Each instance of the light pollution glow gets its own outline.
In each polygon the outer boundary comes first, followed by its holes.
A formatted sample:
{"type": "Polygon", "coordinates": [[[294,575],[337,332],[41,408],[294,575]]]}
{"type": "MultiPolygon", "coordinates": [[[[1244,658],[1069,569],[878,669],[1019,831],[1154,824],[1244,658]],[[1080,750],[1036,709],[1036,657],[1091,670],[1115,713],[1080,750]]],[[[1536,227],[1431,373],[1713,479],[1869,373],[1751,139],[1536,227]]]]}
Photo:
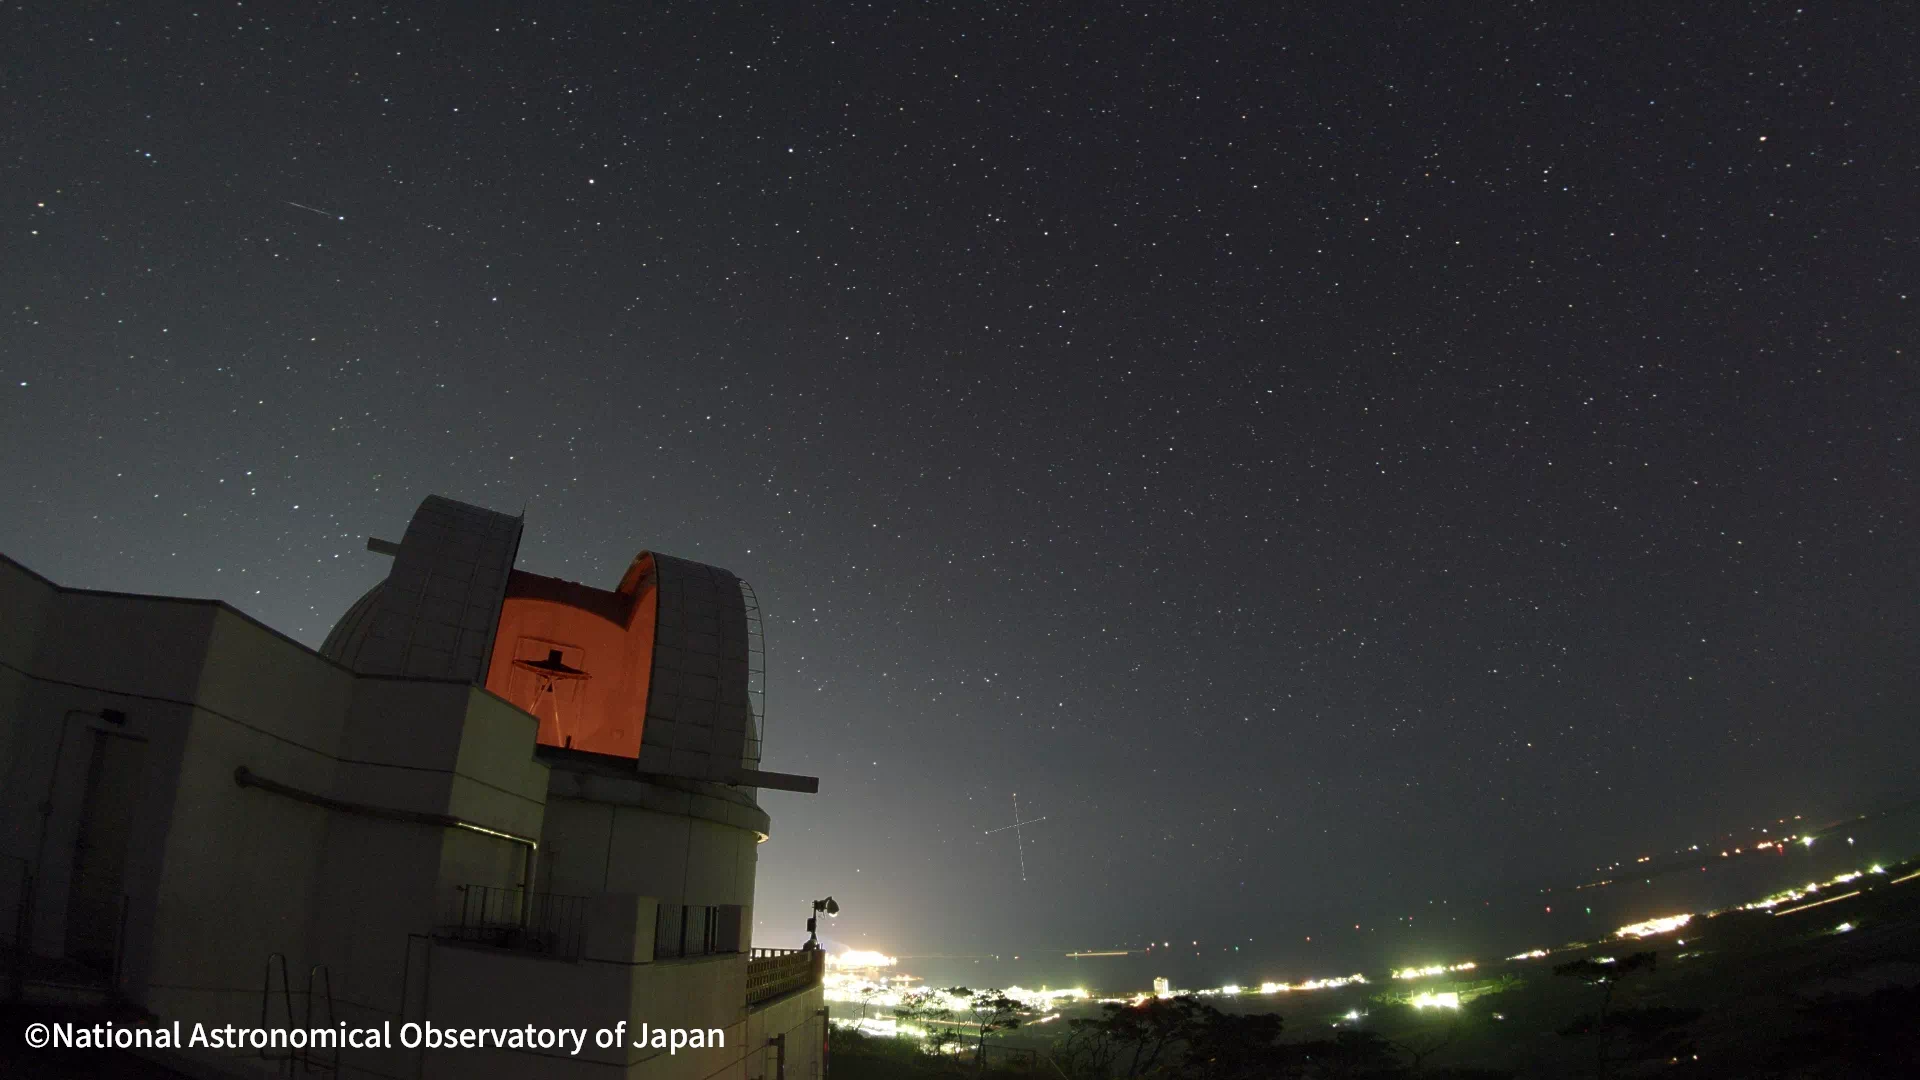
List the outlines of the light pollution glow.
{"type": "Polygon", "coordinates": [[[897,962],[896,958],[874,951],[862,950],[852,950],[839,954],[828,953],[827,964],[830,968],[855,969],[874,969],[894,966],[897,962]]]}
{"type": "Polygon", "coordinates": [[[1448,973],[1474,969],[1477,965],[1473,962],[1468,961],[1449,966],[1435,965],[1422,968],[1408,968],[1393,972],[1391,978],[1401,980],[1414,979],[1440,975],[1448,973]]]}
{"type": "MultiPolygon", "coordinates": [[[[893,1009],[910,993],[932,993],[938,1006],[963,1012],[968,1002],[939,990],[913,989],[909,978],[895,986],[888,977],[868,978],[880,968],[895,966],[897,959],[878,952],[861,950],[827,956],[826,999],[893,1009]]],[[[1148,992],[1098,1000],[1135,1005],[1157,997],[1170,998],[1184,994],[1198,996],[1232,996],[1248,993],[1267,995],[1337,988],[1369,982],[1362,973],[1340,977],[1313,979],[1297,983],[1262,982],[1256,991],[1232,984],[1216,988],[1178,991],[1148,992]]],[[[1824,883],[1813,882],[1738,907],[1707,912],[1708,918],[1733,910],[1763,910],[1786,914],[1859,895],[1858,890],[1785,910],[1775,910],[1781,905],[1803,900],[1827,886],[1846,884],[1866,875],[1884,876],[1887,870],[1879,863],[1863,871],[1848,871],[1824,883]]],[[[1015,986],[1003,992],[1031,1010],[1048,1011],[1058,1002],[1093,1000],[1084,988],[1057,990],[1029,990],[1015,986]]],[[[1668,933],[1691,924],[1693,913],[1654,918],[1615,930],[1614,938],[1643,938],[1668,933]]],[[[1476,969],[1474,961],[1403,969],[1392,972],[1393,979],[1410,980],[1476,969]]],[[[834,1020],[837,1025],[859,1027],[877,1034],[907,1034],[917,1030],[888,1018],[857,1021],[834,1020]]],[[[1423,992],[1410,999],[1416,1008],[1459,1008],[1459,992],[1423,992]]],[[[1504,958],[1510,961],[1538,959],[1560,950],[1538,948],[1504,958]]],[[[1889,886],[1920,878],[1920,870],[1888,882],[1889,886]]],[[[1107,953],[1079,953],[1070,955],[1126,955],[1125,949],[1107,953]]],[[[1614,964],[1614,956],[1593,957],[1598,964],[1614,964]]],[[[1844,933],[1855,927],[1845,922],[1833,932],[1844,933]]],[[[1564,950],[1587,948],[1587,944],[1577,942],[1564,950]]]]}
{"type": "Polygon", "coordinates": [[[1671,932],[1688,924],[1693,918],[1692,914],[1683,914],[1652,919],[1622,927],[1615,931],[1615,937],[1630,937],[1643,938],[1671,932]]]}

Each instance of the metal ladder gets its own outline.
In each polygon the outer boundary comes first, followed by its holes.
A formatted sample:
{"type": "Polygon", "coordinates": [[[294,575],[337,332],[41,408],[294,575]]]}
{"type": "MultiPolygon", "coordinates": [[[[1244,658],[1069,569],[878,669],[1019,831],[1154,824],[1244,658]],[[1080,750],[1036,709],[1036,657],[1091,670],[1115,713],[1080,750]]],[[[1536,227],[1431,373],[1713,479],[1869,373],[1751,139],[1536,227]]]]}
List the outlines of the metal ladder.
{"type": "MultiPolygon", "coordinates": [[[[286,958],[283,953],[273,952],[267,958],[263,982],[260,1027],[263,1031],[268,1030],[268,1020],[273,989],[273,978],[277,967],[284,1008],[286,1029],[291,1030],[294,1026],[294,1016],[286,958]]],[[[283,1062],[282,1074],[292,1075],[296,1053],[290,1049],[283,1054],[268,1046],[262,1046],[258,1055],[264,1060],[283,1062]]]]}
{"type": "MultiPolygon", "coordinates": [[[[310,1032],[321,1026],[333,1029],[337,1023],[336,1007],[331,988],[330,970],[323,964],[315,964],[308,971],[306,993],[306,1026],[310,1032]],[[316,975],[324,988],[325,1014],[323,1023],[316,1026],[314,1012],[316,999],[315,988],[316,975]]],[[[304,1071],[338,1073],[342,1047],[336,1045],[330,1049],[310,1047],[301,1054],[304,1071]]]]}
{"type": "MultiPolygon", "coordinates": [[[[292,1076],[297,1062],[301,1072],[339,1072],[340,1048],[328,1050],[309,1046],[304,1049],[289,1048],[283,1051],[263,1046],[259,1052],[261,1059],[282,1062],[282,1074],[292,1076]]],[[[277,951],[268,956],[263,979],[260,1028],[267,1031],[274,986],[274,975],[278,973],[286,1030],[295,1029],[295,1016],[286,957],[277,951]]],[[[335,1000],[331,988],[330,971],[326,965],[316,964],[309,968],[305,989],[305,1029],[310,1032],[316,1028],[315,1001],[324,994],[325,1014],[318,1026],[333,1028],[337,1022],[335,1000]],[[316,995],[316,981],[322,993],[316,995]]]]}

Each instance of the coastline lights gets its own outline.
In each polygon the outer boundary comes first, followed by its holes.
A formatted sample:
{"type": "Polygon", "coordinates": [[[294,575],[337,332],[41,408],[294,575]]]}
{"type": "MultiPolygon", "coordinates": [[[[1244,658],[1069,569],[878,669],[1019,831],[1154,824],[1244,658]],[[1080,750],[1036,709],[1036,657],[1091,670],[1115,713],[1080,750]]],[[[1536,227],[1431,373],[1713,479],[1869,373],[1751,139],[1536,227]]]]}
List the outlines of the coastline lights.
{"type": "Polygon", "coordinates": [[[1030,990],[1017,986],[1007,987],[1003,993],[1029,1008],[1043,1011],[1053,1007],[1060,1001],[1087,1001],[1090,997],[1089,991],[1083,988],[1030,990]]]}
{"type": "Polygon", "coordinates": [[[875,951],[865,950],[850,950],[839,954],[829,953],[826,958],[827,965],[832,968],[851,969],[865,969],[895,966],[897,959],[875,951]]]}
{"type": "Polygon", "coordinates": [[[1643,938],[1671,932],[1689,924],[1693,917],[1690,913],[1652,919],[1619,928],[1614,932],[1616,937],[1628,937],[1643,938]]]}
{"type": "Polygon", "coordinates": [[[1455,964],[1450,966],[1434,965],[1422,968],[1408,968],[1393,972],[1391,978],[1401,980],[1415,979],[1474,969],[1477,965],[1472,961],[1455,964]]]}
{"type": "Polygon", "coordinates": [[[1550,954],[1546,949],[1535,949],[1530,951],[1507,957],[1506,959],[1511,961],[1542,958],[1550,954]]]}
{"type": "Polygon", "coordinates": [[[1263,982],[1258,992],[1262,994],[1269,994],[1337,988],[1350,985],[1367,983],[1367,979],[1361,974],[1358,973],[1344,977],[1316,979],[1296,984],[1277,982],[1263,982]]]}
{"type": "MultiPolygon", "coordinates": [[[[961,1011],[971,1007],[971,998],[954,995],[939,989],[913,988],[903,985],[894,985],[830,973],[824,983],[824,998],[830,1002],[852,1003],[890,1009],[900,1007],[909,996],[925,996],[935,1007],[961,1011]]],[[[1027,1009],[1043,1012],[1056,1008],[1062,1002],[1082,1002],[1090,999],[1090,993],[1083,988],[1033,990],[1010,985],[1001,992],[1027,1009]]]]}

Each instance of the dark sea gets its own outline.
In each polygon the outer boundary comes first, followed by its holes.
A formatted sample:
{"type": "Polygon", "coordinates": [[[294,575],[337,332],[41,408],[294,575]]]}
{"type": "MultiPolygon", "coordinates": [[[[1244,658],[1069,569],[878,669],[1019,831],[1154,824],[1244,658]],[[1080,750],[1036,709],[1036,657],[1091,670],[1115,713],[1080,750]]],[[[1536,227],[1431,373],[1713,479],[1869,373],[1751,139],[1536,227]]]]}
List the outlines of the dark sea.
{"type": "MultiPolygon", "coordinates": [[[[1606,940],[1621,926],[1657,917],[1737,906],[1779,891],[1879,863],[1890,866],[1920,855],[1920,805],[1872,820],[1837,826],[1809,847],[1792,843],[1779,855],[1771,848],[1722,859],[1717,849],[1613,871],[1611,885],[1575,890],[1571,881],[1556,889],[1458,909],[1443,920],[1415,928],[1356,917],[1368,929],[1309,944],[1274,926],[1240,928],[1239,937],[1291,942],[1271,947],[1176,942],[1144,951],[1138,943],[979,946],[920,955],[903,955],[894,971],[909,973],[934,986],[1074,988],[1115,995],[1152,989],[1154,978],[1167,978],[1174,989],[1204,989],[1233,984],[1252,989],[1268,981],[1293,983],[1360,972],[1378,982],[1396,968],[1474,960],[1483,966],[1531,949],[1606,940]],[[1068,952],[1129,949],[1121,956],[1069,957],[1068,952]]],[[[1819,920],[1826,915],[1811,910],[1786,917],[1819,920]]],[[[1355,907],[1378,911],[1383,905],[1361,898],[1355,907]]],[[[1830,896],[1857,887],[1857,883],[1823,892],[1830,896]]],[[[1661,941],[1685,940],[1685,929],[1661,941]]],[[[1919,879],[1899,887],[1920,889],[1919,879]]]]}

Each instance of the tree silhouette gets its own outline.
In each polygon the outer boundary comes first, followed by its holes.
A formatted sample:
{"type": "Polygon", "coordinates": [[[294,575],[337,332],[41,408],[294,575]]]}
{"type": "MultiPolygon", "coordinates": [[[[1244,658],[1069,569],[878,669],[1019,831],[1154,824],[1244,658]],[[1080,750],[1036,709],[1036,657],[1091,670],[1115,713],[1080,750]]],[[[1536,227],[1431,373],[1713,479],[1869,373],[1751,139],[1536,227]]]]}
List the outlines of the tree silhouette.
{"type": "Polygon", "coordinates": [[[976,1067],[983,1072],[985,1068],[985,1045],[990,1035],[1017,1029],[1021,1023],[1021,1004],[998,989],[971,990],[965,987],[953,987],[946,992],[951,996],[965,1000],[977,1026],[976,1067]]]}
{"type": "Polygon", "coordinates": [[[1278,1014],[1225,1014],[1202,1004],[1194,1026],[1187,1036],[1186,1075],[1202,1080],[1258,1080],[1275,1075],[1284,1063],[1281,1049],[1278,1044],[1284,1021],[1278,1014]]]}
{"type": "Polygon", "coordinates": [[[1106,1003],[1101,1018],[1069,1020],[1063,1072],[1086,1078],[1172,1076],[1197,1080],[1258,1080],[1282,1074],[1288,1051],[1277,1042],[1284,1025],[1276,1014],[1227,1015],[1192,996],[1183,996],[1170,999],[1152,998],[1133,1005],[1106,1003]]]}
{"type": "Polygon", "coordinates": [[[1643,952],[1609,962],[1591,959],[1581,959],[1558,965],[1553,969],[1554,975],[1581,979],[1591,985],[1603,988],[1598,1014],[1584,1014],[1561,1033],[1574,1038],[1591,1033],[1594,1045],[1596,1076],[1605,1080],[1610,1065],[1609,1042],[1615,1032],[1629,1030],[1623,1025],[1611,1021],[1608,1014],[1617,988],[1622,980],[1637,974],[1652,972],[1656,966],[1657,952],[1643,952]]]}
{"type": "Polygon", "coordinates": [[[892,1010],[897,1020],[920,1026],[923,1030],[922,1046],[929,1054],[943,1054],[947,1046],[958,1040],[959,1036],[952,1026],[954,1015],[941,994],[932,990],[922,990],[905,995],[899,1005],[892,1010]]]}

